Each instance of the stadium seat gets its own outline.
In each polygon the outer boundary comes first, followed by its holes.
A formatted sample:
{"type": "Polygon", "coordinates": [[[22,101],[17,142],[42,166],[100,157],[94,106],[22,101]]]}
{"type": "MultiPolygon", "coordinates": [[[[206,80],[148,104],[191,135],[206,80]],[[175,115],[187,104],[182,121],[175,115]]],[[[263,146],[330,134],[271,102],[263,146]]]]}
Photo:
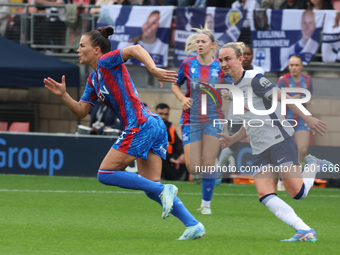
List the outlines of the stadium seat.
{"type": "Polygon", "coordinates": [[[7,131],[8,126],[8,122],[6,122],[0,121],[0,131],[7,131]]]}
{"type": "Polygon", "coordinates": [[[29,132],[30,124],[29,122],[13,122],[10,126],[8,131],[17,132],[29,132]]]}

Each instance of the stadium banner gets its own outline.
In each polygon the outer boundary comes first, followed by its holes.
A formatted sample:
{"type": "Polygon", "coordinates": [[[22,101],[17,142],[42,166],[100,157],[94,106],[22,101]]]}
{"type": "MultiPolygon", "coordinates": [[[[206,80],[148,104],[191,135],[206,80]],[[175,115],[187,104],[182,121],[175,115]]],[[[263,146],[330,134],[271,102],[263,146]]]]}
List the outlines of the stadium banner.
{"type": "Polygon", "coordinates": [[[251,27],[251,42],[254,52],[254,64],[261,67],[266,71],[283,71],[288,65],[288,60],[291,55],[300,55],[304,65],[308,65],[316,52],[319,46],[321,38],[320,37],[324,19],[325,11],[288,10],[274,10],[269,9],[265,10],[256,10],[250,13],[251,27]]]}
{"type": "Polygon", "coordinates": [[[21,134],[17,134],[9,132],[0,132],[0,173],[13,174],[43,175],[58,176],[90,176],[95,177],[102,160],[116,139],[107,136],[83,135],[65,135],[33,133],[21,134]],[[96,148],[95,150],[90,148],[96,148]]]}
{"type": "MultiPolygon", "coordinates": [[[[0,173],[7,174],[43,175],[56,176],[68,176],[91,177],[96,177],[99,166],[106,154],[118,137],[111,136],[67,134],[27,133],[0,132],[0,173]]],[[[241,142],[236,151],[226,164],[216,171],[222,170],[224,178],[229,178],[231,174],[251,174],[251,169],[252,151],[249,144],[241,142]]],[[[340,164],[340,147],[322,146],[315,146],[311,145],[308,152],[319,158],[325,158],[334,163],[336,172],[335,174],[325,174],[321,173],[316,176],[319,178],[340,178],[340,174],[339,170],[340,164]]],[[[137,172],[135,161],[125,170],[131,172],[137,172]]]]}
{"type": "Polygon", "coordinates": [[[196,32],[191,28],[197,28],[204,27],[205,23],[207,23],[207,27],[214,33],[216,40],[220,41],[220,46],[223,46],[225,43],[237,41],[240,35],[244,19],[247,13],[238,9],[233,9],[210,7],[205,8],[183,7],[178,7],[176,10],[176,22],[174,56],[174,65],[178,67],[185,58],[196,56],[196,52],[192,53],[188,55],[185,51],[185,45],[187,37],[196,32]]]}
{"type": "Polygon", "coordinates": [[[335,10],[331,10],[326,12],[323,30],[322,45],[322,58],[323,62],[340,62],[340,12],[335,10]]]}
{"type": "MultiPolygon", "coordinates": [[[[114,34],[109,37],[111,44],[111,50],[120,49],[135,44],[139,44],[145,48],[149,53],[158,67],[168,67],[168,55],[170,35],[170,29],[173,12],[173,6],[136,6],[114,5],[103,5],[101,9],[100,15],[97,21],[97,28],[103,26],[112,26],[114,29],[114,34]]],[[[134,58],[126,62],[126,64],[141,65],[143,64],[134,58]]]]}

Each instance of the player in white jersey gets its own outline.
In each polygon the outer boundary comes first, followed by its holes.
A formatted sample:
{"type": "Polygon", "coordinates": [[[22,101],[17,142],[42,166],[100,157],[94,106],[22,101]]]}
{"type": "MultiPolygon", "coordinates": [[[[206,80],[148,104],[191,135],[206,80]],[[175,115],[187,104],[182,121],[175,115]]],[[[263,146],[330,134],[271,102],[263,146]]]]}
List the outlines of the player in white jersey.
{"type": "MultiPolygon", "coordinates": [[[[243,63],[242,61],[242,66],[244,70],[253,70],[257,72],[258,73],[264,74],[265,72],[263,68],[252,64],[253,60],[253,51],[252,47],[248,44],[246,44],[243,56],[244,56],[243,63]]],[[[229,135],[233,135],[235,133],[241,128],[242,124],[241,124],[243,120],[242,117],[233,115],[233,104],[230,104],[228,110],[227,116],[228,124],[228,133],[229,135]],[[232,127],[231,123],[233,123],[232,127]]],[[[234,155],[238,148],[239,144],[240,143],[236,143],[229,147],[228,147],[222,150],[218,158],[217,165],[223,167],[229,159],[230,157],[234,155]]],[[[220,173],[218,178],[216,180],[216,185],[218,185],[222,180],[222,173],[220,173]]],[[[228,99],[228,95],[227,95],[225,99],[228,99]]],[[[222,92],[223,94],[223,89],[222,92]]]]}
{"type": "MultiPolygon", "coordinates": [[[[334,167],[330,162],[318,159],[310,155],[306,156],[306,162],[309,166],[310,171],[301,172],[297,154],[297,146],[292,136],[294,132],[292,127],[280,112],[281,91],[261,74],[250,70],[244,70],[242,64],[245,45],[241,42],[233,42],[224,45],[219,52],[219,59],[222,71],[233,79],[233,85],[229,85],[230,95],[233,99],[234,108],[242,112],[244,109],[244,114],[240,114],[244,121],[240,130],[232,136],[221,134],[220,142],[223,149],[240,141],[248,136],[253,151],[252,164],[255,185],[260,202],[264,205],[281,220],[298,231],[293,237],[283,241],[317,241],[316,232],[299,218],[291,207],[277,196],[275,192],[278,180],[280,176],[289,195],[295,199],[304,199],[313,185],[316,173],[321,170],[334,167]],[[260,115],[266,110],[269,115],[260,115]],[[242,100],[244,95],[244,104],[239,104],[242,100]],[[268,111],[273,108],[275,112],[268,111]],[[263,112],[255,112],[259,109],[263,112]],[[275,110],[276,101],[277,105],[275,110]]],[[[327,130],[327,124],[309,115],[305,115],[295,104],[288,104],[290,108],[303,119],[314,133],[325,134],[327,130]]],[[[287,98],[292,98],[286,95],[287,98]]]]}

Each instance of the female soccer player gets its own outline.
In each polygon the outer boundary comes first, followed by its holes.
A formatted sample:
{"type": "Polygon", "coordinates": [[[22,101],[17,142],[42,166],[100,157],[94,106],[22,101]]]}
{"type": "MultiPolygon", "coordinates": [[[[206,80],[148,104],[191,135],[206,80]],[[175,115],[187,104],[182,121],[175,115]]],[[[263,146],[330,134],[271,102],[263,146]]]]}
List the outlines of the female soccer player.
{"type": "Polygon", "coordinates": [[[177,187],[173,185],[164,185],[160,183],[162,163],[161,157],[165,159],[167,143],[167,134],[165,126],[161,118],[151,111],[141,103],[134,85],[124,64],[128,59],[134,57],[141,61],[146,67],[158,80],[162,87],[162,81],[173,82],[177,80],[175,72],[161,69],[156,67],[149,54],[139,45],[130,46],[123,49],[111,51],[111,44],[108,37],[113,34],[113,27],[102,27],[95,30],[84,33],[80,41],[78,52],[80,63],[89,65],[94,69],[88,77],[85,90],[79,102],[75,101],[66,91],[65,75],[63,76],[61,84],[50,78],[44,79],[45,87],[60,97],[67,106],[77,117],[82,118],[86,116],[91,108],[99,98],[117,114],[124,129],[121,135],[115,142],[103,160],[98,171],[98,179],[101,183],[128,189],[143,190],[148,197],[160,203],[163,207],[162,218],[166,219],[170,212],[181,220],[187,228],[178,240],[184,240],[200,238],[205,234],[204,226],[195,219],[176,196],[177,192],[177,187]],[[126,167],[136,159],[139,174],[123,171],[126,167]]]}
{"type": "MultiPolygon", "coordinates": [[[[303,88],[310,91],[311,95],[313,91],[312,88],[312,81],[310,76],[305,75],[301,73],[303,68],[302,60],[299,55],[294,55],[290,57],[288,67],[289,73],[284,75],[280,77],[277,83],[280,89],[283,88],[303,88]]],[[[297,145],[298,153],[298,158],[301,165],[303,167],[305,163],[305,158],[307,155],[309,144],[310,134],[310,130],[308,126],[301,117],[296,114],[288,107],[286,118],[290,120],[295,120],[297,124],[294,128],[295,133],[294,134],[295,141],[297,145]]],[[[299,99],[304,96],[300,93],[292,93],[287,94],[293,98],[299,99]]],[[[309,100],[308,104],[311,102],[309,100]]]]}
{"type": "MultiPolygon", "coordinates": [[[[260,202],[263,204],[281,220],[290,226],[296,229],[297,233],[291,238],[283,241],[317,241],[315,230],[312,229],[299,218],[291,207],[275,194],[278,177],[281,177],[284,185],[289,195],[295,199],[302,199],[306,197],[310,189],[313,185],[316,173],[318,171],[333,167],[331,163],[327,161],[318,159],[310,155],[306,156],[306,162],[309,166],[309,170],[302,173],[300,167],[297,155],[296,143],[292,137],[294,130],[280,113],[280,102],[274,112],[267,115],[259,115],[252,113],[248,104],[248,97],[251,97],[253,107],[256,109],[266,110],[271,109],[271,100],[276,97],[274,93],[277,88],[277,99],[281,100],[281,91],[261,74],[250,70],[244,70],[242,66],[244,47],[244,43],[240,42],[226,43],[221,49],[219,53],[219,59],[222,71],[226,74],[230,75],[236,87],[244,92],[237,95],[230,94],[234,101],[238,101],[237,96],[244,96],[245,105],[241,108],[245,110],[244,115],[239,115],[244,119],[244,123],[239,131],[231,136],[224,134],[220,134],[220,141],[222,148],[228,147],[240,141],[248,136],[253,153],[252,162],[254,180],[260,202]],[[252,92],[247,89],[252,87],[252,92]]],[[[327,131],[327,127],[325,123],[309,115],[305,115],[297,106],[293,104],[289,106],[291,110],[299,115],[307,124],[313,132],[317,132],[322,135],[327,131]]]]}
{"type": "Polygon", "coordinates": [[[205,26],[205,28],[193,28],[197,32],[187,38],[185,50],[188,53],[196,51],[199,55],[184,60],[180,66],[177,82],[172,84],[172,91],[181,103],[183,110],[180,122],[182,129],[182,138],[187,169],[191,174],[196,175],[202,172],[202,200],[200,209],[202,214],[212,214],[210,206],[214,188],[216,173],[208,169],[214,169],[216,160],[219,150],[218,138],[217,133],[220,133],[224,127],[214,125],[213,119],[224,119],[224,115],[221,109],[220,95],[216,95],[215,84],[219,84],[225,76],[221,70],[219,63],[214,56],[218,48],[218,45],[212,32],[205,26]],[[187,91],[185,95],[182,92],[180,87],[186,82],[187,91]]]}

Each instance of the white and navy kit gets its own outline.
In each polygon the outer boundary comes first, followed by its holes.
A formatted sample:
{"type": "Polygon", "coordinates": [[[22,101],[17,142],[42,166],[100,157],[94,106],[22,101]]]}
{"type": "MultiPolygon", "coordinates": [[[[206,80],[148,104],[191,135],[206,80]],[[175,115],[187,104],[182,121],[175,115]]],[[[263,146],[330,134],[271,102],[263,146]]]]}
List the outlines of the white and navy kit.
{"type": "MultiPolygon", "coordinates": [[[[244,115],[240,115],[244,121],[244,126],[252,148],[253,155],[260,154],[270,147],[283,141],[291,137],[294,133],[293,129],[281,114],[281,105],[279,101],[275,111],[268,115],[256,115],[249,110],[248,102],[248,98],[252,97],[253,106],[257,110],[267,110],[271,108],[272,104],[272,100],[268,98],[273,94],[273,88],[277,86],[273,84],[261,74],[253,70],[244,71],[243,77],[240,80],[233,84],[243,91],[244,97],[244,115]],[[248,88],[251,87],[253,92],[248,94],[248,88]],[[281,124],[284,123],[284,126],[281,124]]],[[[233,97],[232,92],[230,97],[233,97]]]]}
{"type": "MultiPolygon", "coordinates": [[[[277,86],[273,84],[261,74],[253,70],[249,70],[243,72],[243,77],[233,85],[241,89],[244,95],[244,115],[239,115],[243,117],[244,122],[243,124],[246,130],[247,135],[249,139],[252,150],[252,168],[254,176],[264,170],[264,167],[275,166],[283,166],[298,165],[299,163],[297,156],[297,147],[292,135],[295,133],[293,128],[281,113],[281,106],[280,102],[277,102],[277,107],[273,113],[266,115],[258,115],[251,112],[248,103],[248,98],[251,97],[254,109],[259,110],[266,110],[270,109],[272,105],[272,101],[269,97],[273,94],[273,88],[277,86]],[[250,87],[252,91],[247,91],[250,87]]],[[[233,98],[233,101],[238,99],[233,98]]]]}

